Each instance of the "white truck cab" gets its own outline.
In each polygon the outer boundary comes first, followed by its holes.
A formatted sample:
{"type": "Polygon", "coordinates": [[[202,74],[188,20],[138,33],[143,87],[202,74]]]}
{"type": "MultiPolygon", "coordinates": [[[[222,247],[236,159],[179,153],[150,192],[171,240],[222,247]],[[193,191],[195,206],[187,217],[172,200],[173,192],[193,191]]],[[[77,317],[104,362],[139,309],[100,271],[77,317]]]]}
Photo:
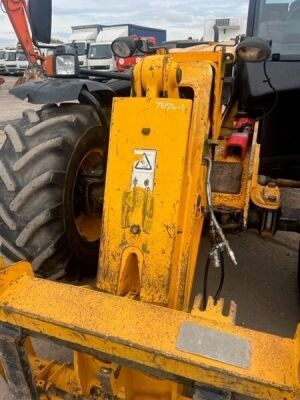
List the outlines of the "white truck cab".
{"type": "Polygon", "coordinates": [[[0,47],[0,74],[6,73],[5,72],[5,49],[1,49],[0,47]]]}
{"type": "Polygon", "coordinates": [[[101,25],[96,24],[94,25],[72,26],[72,33],[69,40],[66,44],[66,46],[72,46],[75,50],[78,56],[79,60],[79,64],[80,68],[87,68],[88,63],[87,58],[89,50],[90,44],[95,41],[102,27],[101,25]]]}
{"type": "Polygon", "coordinates": [[[89,49],[88,58],[88,68],[92,70],[107,71],[111,71],[116,70],[116,61],[111,49],[111,44],[116,38],[124,36],[128,36],[128,25],[123,26],[103,27],[102,31],[98,34],[96,42],[91,44],[89,49]]]}
{"type": "Polygon", "coordinates": [[[16,69],[15,73],[18,74],[23,74],[28,67],[29,65],[27,58],[23,50],[17,50],[16,57],[16,69]]]}
{"type": "Polygon", "coordinates": [[[17,66],[16,56],[17,54],[16,48],[6,48],[5,53],[5,59],[4,57],[5,63],[5,73],[8,74],[15,74],[17,66]]]}

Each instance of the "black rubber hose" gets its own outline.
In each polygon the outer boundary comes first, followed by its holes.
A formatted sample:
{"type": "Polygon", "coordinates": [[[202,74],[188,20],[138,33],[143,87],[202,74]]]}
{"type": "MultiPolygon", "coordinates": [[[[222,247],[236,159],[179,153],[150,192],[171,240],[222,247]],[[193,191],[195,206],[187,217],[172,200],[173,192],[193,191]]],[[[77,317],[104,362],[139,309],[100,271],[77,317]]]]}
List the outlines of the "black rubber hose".
{"type": "Polygon", "coordinates": [[[263,64],[263,69],[266,80],[265,81],[273,92],[275,96],[274,104],[272,106],[269,110],[268,112],[267,112],[262,116],[255,119],[255,122],[257,122],[265,119],[271,115],[275,110],[277,107],[279,103],[279,94],[275,87],[273,85],[267,71],[267,64],[266,60],[263,64]]]}
{"type": "Polygon", "coordinates": [[[219,299],[223,289],[225,278],[225,268],[224,251],[222,250],[221,249],[220,254],[221,270],[221,274],[220,283],[216,293],[214,297],[214,301],[215,305],[216,305],[219,299]]]}
{"type": "Polygon", "coordinates": [[[211,260],[211,256],[209,254],[206,263],[204,277],[203,293],[203,297],[201,306],[201,310],[204,311],[206,310],[208,299],[207,289],[208,287],[208,280],[210,264],[211,260]]]}

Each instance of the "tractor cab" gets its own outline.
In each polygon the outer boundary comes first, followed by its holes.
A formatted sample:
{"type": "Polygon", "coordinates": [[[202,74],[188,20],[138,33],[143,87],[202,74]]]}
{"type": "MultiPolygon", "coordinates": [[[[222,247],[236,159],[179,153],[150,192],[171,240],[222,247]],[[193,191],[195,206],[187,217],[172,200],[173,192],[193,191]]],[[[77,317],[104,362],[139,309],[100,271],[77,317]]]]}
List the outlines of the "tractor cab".
{"type": "Polygon", "coordinates": [[[285,0],[250,0],[247,31],[247,37],[259,37],[269,42],[271,49],[271,55],[265,63],[243,63],[237,68],[236,85],[241,109],[261,120],[260,129],[261,157],[261,174],[276,178],[283,178],[300,180],[300,141],[298,121],[298,113],[300,94],[300,0],[291,1],[285,0]]]}
{"type": "Polygon", "coordinates": [[[272,53],[273,57],[278,58],[282,60],[287,59],[300,59],[300,0],[262,0],[254,2],[255,6],[253,10],[250,14],[255,16],[248,28],[248,35],[254,36],[258,36],[264,39],[272,42],[272,53]]]}

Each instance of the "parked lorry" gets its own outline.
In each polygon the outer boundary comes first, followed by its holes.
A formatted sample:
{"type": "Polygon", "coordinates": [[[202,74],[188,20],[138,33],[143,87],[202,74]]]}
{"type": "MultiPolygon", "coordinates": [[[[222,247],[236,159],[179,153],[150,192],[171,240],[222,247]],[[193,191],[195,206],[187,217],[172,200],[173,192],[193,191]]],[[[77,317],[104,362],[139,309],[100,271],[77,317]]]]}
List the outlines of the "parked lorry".
{"type": "Polygon", "coordinates": [[[0,47],[0,74],[6,73],[5,72],[5,49],[1,49],[0,47]]]}
{"type": "MultiPolygon", "coordinates": [[[[6,74],[15,75],[23,74],[28,67],[28,63],[27,56],[19,45],[18,44],[16,48],[7,48],[4,53],[4,71],[6,74]]],[[[1,71],[1,66],[0,69],[1,71]]]]}
{"type": "Polygon", "coordinates": [[[232,39],[238,36],[246,33],[247,21],[247,17],[231,17],[227,18],[209,18],[204,21],[204,28],[203,41],[214,41],[215,37],[215,27],[217,27],[219,34],[218,40],[223,41],[227,41],[232,39]]]}
{"type": "Polygon", "coordinates": [[[18,50],[17,48],[16,57],[16,67],[15,74],[19,75],[24,73],[28,67],[29,63],[28,62],[27,57],[23,50],[18,50]]]}
{"type": "Polygon", "coordinates": [[[5,52],[4,63],[5,73],[8,74],[14,74],[16,70],[17,65],[16,64],[16,48],[6,48],[5,52]]]}
{"type": "MultiPolygon", "coordinates": [[[[155,41],[155,45],[159,45],[166,40],[166,30],[141,26],[130,24],[126,24],[122,25],[116,25],[104,26],[98,35],[96,42],[90,45],[88,57],[88,68],[92,70],[103,70],[110,71],[118,69],[117,66],[117,62],[111,50],[111,44],[115,38],[126,36],[133,37],[138,37],[145,40],[149,39],[150,40],[155,41]]],[[[120,68],[120,60],[118,64],[120,68]]]]}
{"type": "Polygon", "coordinates": [[[75,48],[79,59],[79,64],[81,68],[86,68],[88,64],[87,59],[90,44],[96,41],[98,35],[102,28],[102,25],[94,24],[95,25],[90,25],[72,26],[72,33],[68,42],[67,41],[67,45],[70,45],[75,48]]]}

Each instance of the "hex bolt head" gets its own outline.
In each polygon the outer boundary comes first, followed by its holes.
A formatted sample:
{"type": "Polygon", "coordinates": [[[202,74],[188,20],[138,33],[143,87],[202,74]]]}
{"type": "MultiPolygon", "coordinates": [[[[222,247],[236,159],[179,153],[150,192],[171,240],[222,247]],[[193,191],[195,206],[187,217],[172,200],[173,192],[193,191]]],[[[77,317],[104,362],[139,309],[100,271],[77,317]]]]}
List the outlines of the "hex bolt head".
{"type": "Polygon", "coordinates": [[[142,130],[142,134],[147,136],[148,135],[150,134],[151,130],[150,128],[143,128],[142,130]]]}
{"type": "Polygon", "coordinates": [[[141,233],[141,229],[139,225],[132,225],[130,229],[130,232],[135,235],[137,235],[141,233]]]}
{"type": "Polygon", "coordinates": [[[267,200],[270,202],[275,203],[277,201],[277,197],[273,195],[269,195],[271,196],[268,196],[267,200]]]}
{"type": "Polygon", "coordinates": [[[259,175],[258,178],[258,182],[261,186],[265,186],[267,185],[267,181],[268,181],[266,176],[262,175],[259,175]]]}

